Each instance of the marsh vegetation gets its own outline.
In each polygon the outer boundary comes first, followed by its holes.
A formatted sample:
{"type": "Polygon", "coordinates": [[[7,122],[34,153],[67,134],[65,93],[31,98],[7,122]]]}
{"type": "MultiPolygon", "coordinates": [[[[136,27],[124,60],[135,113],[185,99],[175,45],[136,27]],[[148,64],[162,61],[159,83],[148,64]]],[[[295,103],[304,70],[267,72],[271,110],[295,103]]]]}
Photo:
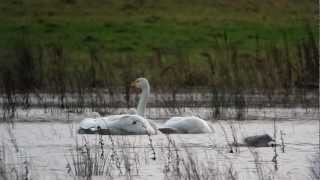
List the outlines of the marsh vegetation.
{"type": "Polygon", "coordinates": [[[297,89],[304,92],[305,89],[317,89],[319,80],[319,51],[317,21],[318,7],[314,1],[301,2],[289,1],[254,2],[245,0],[235,2],[227,1],[202,1],[195,4],[191,1],[186,1],[182,4],[179,0],[169,1],[106,1],[96,0],[88,2],[81,0],[58,0],[46,1],[30,0],[26,1],[13,0],[0,3],[1,32],[0,51],[0,93],[6,95],[10,104],[15,93],[23,94],[27,107],[30,93],[43,93],[58,94],[62,107],[67,93],[77,93],[80,99],[85,93],[98,93],[103,90],[107,90],[109,94],[115,93],[120,86],[128,99],[129,90],[128,85],[135,77],[143,76],[149,79],[155,89],[164,90],[172,95],[187,87],[209,87],[213,94],[255,92],[266,94],[278,91],[289,94],[297,89]]]}

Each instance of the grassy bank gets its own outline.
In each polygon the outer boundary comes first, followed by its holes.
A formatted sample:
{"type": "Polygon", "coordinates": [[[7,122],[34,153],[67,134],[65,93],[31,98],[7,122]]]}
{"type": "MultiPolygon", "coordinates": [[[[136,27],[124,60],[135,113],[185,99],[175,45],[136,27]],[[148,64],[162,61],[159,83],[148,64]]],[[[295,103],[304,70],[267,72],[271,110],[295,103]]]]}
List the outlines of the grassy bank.
{"type": "Polygon", "coordinates": [[[79,91],[89,88],[119,86],[125,86],[137,76],[146,76],[151,82],[153,87],[168,88],[172,90],[187,86],[209,86],[219,91],[251,89],[285,89],[306,87],[317,88],[319,64],[317,17],[319,9],[316,1],[308,1],[304,2],[283,0],[277,1],[261,1],[240,0],[236,2],[229,0],[210,1],[176,0],[147,1],[143,0],[95,0],[91,1],[79,0],[11,0],[0,4],[0,49],[0,69],[1,87],[3,92],[28,92],[37,90],[54,92],[79,91]]]}
{"type": "Polygon", "coordinates": [[[316,24],[315,21],[318,9],[315,1],[300,2],[284,0],[280,1],[260,2],[245,0],[236,1],[211,1],[205,0],[194,2],[188,0],[184,1],[178,0],[171,1],[167,0],[155,1],[133,0],[129,1],[99,0],[90,1],[78,0],[48,0],[44,1],[34,0],[23,1],[19,0],[12,0],[0,4],[1,11],[0,15],[2,23],[0,27],[2,47],[7,47],[10,42],[21,34],[25,34],[32,37],[32,43],[46,45],[59,42],[69,49],[82,51],[92,44],[106,48],[110,51],[119,53],[128,52],[145,55],[156,48],[181,49],[191,51],[215,49],[219,45],[217,41],[225,32],[229,36],[231,43],[236,44],[241,50],[249,52],[255,50],[255,37],[275,43],[281,42],[284,34],[286,34],[289,45],[305,37],[304,25],[309,24],[316,24]]]}

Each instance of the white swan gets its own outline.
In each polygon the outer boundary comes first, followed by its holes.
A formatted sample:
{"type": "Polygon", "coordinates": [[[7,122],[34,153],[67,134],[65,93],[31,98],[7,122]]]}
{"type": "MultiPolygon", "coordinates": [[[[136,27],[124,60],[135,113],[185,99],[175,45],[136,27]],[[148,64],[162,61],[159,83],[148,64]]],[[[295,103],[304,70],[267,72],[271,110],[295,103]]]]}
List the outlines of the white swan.
{"type": "Polygon", "coordinates": [[[197,117],[193,116],[189,116],[185,117],[173,117],[166,121],[162,128],[159,128],[159,129],[162,133],[169,134],[177,133],[182,134],[186,134],[188,133],[193,134],[208,133],[212,133],[213,131],[212,129],[206,121],[197,117]]]}
{"type": "Polygon", "coordinates": [[[138,78],[130,85],[132,86],[141,89],[140,97],[137,109],[137,111],[131,109],[129,114],[117,115],[113,115],[105,117],[95,119],[91,118],[84,119],[80,124],[80,129],[79,127],[78,133],[83,134],[88,134],[99,133],[104,134],[123,135],[127,135],[134,134],[138,135],[143,134],[156,134],[157,130],[156,126],[151,122],[144,118],[145,110],[148,97],[150,93],[150,87],[147,79],[143,78],[138,78]]]}

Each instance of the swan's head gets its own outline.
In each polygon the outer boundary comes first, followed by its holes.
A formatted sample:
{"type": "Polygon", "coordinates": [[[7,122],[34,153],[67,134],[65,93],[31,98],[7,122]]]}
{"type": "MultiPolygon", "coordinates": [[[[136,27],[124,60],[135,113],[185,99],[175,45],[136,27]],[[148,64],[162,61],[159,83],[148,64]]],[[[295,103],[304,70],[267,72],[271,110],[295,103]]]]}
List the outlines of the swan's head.
{"type": "Polygon", "coordinates": [[[147,79],[145,78],[139,78],[137,79],[131,83],[131,86],[137,88],[142,89],[140,90],[149,89],[149,83],[147,79]]]}

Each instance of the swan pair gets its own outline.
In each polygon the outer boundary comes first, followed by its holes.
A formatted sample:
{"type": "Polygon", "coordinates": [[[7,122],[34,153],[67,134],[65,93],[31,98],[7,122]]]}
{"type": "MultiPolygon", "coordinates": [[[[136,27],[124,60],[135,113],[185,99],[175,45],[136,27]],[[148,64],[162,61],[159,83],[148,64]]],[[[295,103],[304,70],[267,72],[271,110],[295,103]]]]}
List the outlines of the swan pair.
{"type": "MultiPolygon", "coordinates": [[[[138,78],[130,85],[136,88],[141,89],[140,97],[138,105],[136,110],[131,110],[129,114],[115,115],[111,115],[106,117],[98,118],[87,118],[82,121],[79,128],[78,133],[83,134],[90,134],[99,133],[103,134],[124,135],[129,135],[133,134],[136,135],[149,134],[149,135],[157,133],[157,128],[155,124],[150,120],[144,119],[147,100],[150,93],[150,86],[147,79],[143,78],[138,78]]],[[[158,130],[165,134],[178,133],[209,133],[213,132],[207,122],[197,117],[191,116],[186,117],[172,117],[164,124],[162,128],[158,128],[158,130]]]]}

